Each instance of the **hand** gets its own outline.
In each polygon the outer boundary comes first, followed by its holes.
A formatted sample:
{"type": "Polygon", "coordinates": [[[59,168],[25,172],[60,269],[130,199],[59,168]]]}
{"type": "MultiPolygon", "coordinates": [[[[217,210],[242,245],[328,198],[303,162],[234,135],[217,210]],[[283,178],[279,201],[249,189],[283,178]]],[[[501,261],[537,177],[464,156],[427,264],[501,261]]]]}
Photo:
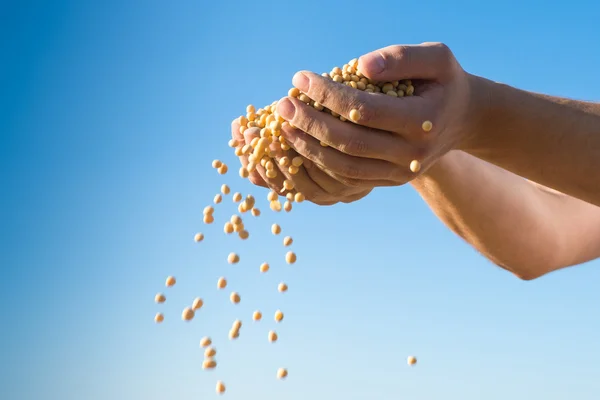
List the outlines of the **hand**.
{"type": "MultiPolygon", "coordinates": [[[[307,200],[319,205],[332,205],[340,202],[349,203],[364,197],[370,193],[372,189],[348,187],[329,176],[314,166],[315,165],[306,159],[296,175],[290,175],[286,167],[280,167],[279,161],[284,155],[280,147],[273,145],[272,149],[276,152],[275,167],[277,171],[277,177],[271,179],[266,176],[266,171],[260,164],[249,174],[248,179],[255,185],[271,189],[281,194],[284,179],[290,179],[294,182],[296,191],[302,192],[307,200]]],[[[232,138],[242,145],[250,143],[254,137],[258,137],[260,130],[256,128],[248,128],[241,135],[239,122],[236,118],[232,123],[232,138]]],[[[246,168],[248,164],[248,155],[239,156],[242,167],[246,168]]],[[[290,159],[298,155],[291,149],[286,155],[290,159]]]]}
{"type": "Polygon", "coordinates": [[[443,44],[425,43],[417,46],[391,46],[366,54],[359,59],[358,70],[371,80],[382,82],[409,79],[413,80],[415,88],[414,96],[397,98],[378,93],[370,93],[358,90],[310,72],[299,72],[294,76],[293,84],[310,98],[349,120],[351,110],[358,109],[359,117],[356,123],[344,122],[326,113],[318,111],[295,98],[287,97],[279,102],[277,111],[297,129],[288,126],[282,133],[292,148],[328,174],[345,185],[360,188],[403,185],[425,171],[438,159],[450,150],[459,147],[468,137],[471,114],[473,110],[470,77],[460,66],[449,49],[443,44]],[[421,169],[416,173],[411,172],[409,166],[412,160],[420,161],[421,169]],[[427,133],[422,126],[425,121],[433,122],[433,128],[427,133]],[[320,141],[325,142],[330,147],[321,147],[320,141]]]}

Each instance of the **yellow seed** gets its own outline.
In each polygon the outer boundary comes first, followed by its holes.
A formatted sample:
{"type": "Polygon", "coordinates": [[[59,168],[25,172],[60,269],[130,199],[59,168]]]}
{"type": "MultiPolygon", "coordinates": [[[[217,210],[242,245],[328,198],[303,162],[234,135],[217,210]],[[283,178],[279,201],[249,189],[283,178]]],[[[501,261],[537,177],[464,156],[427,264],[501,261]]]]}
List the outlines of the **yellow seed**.
{"type": "Polygon", "coordinates": [[[288,192],[285,197],[288,201],[293,202],[294,198],[294,194],[292,192],[288,192]]]}
{"type": "Polygon", "coordinates": [[[276,332],[272,331],[269,331],[268,336],[268,340],[271,342],[276,342],[278,340],[278,336],[276,332]]]}
{"type": "Polygon", "coordinates": [[[155,295],[155,302],[158,303],[164,303],[166,300],[166,296],[164,294],[160,293],[159,293],[155,295]]]}
{"type": "Polygon", "coordinates": [[[283,186],[285,190],[291,190],[293,189],[295,185],[294,184],[291,180],[286,179],[283,183],[283,186]]]}
{"type": "Polygon", "coordinates": [[[328,144],[322,141],[320,141],[320,145],[323,147],[328,147],[328,144]]]}
{"type": "Polygon", "coordinates": [[[407,359],[408,366],[409,365],[415,365],[417,361],[416,357],[412,356],[409,356],[407,359]]]}
{"type": "MultiPolygon", "coordinates": [[[[234,148],[238,146],[238,141],[234,139],[230,139],[228,143],[229,147],[230,147],[234,148]]],[[[245,124],[240,127],[240,128],[243,127],[245,128],[245,124]]]]}
{"type": "Polygon", "coordinates": [[[239,331],[240,330],[242,326],[242,322],[238,319],[236,319],[232,324],[232,330],[237,331],[239,331]]]}
{"type": "Polygon", "coordinates": [[[222,201],[222,195],[220,194],[216,194],[213,200],[214,203],[217,204],[221,203],[222,201]]]}
{"type": "Polygon", "coordinates": [[[292,175],[294,175],[298,173],[299,169],[300,168],[293,165],[292,165],[288,167],[288,172],[292,175]]]}
{"type": "Polygon", "coordinates": [[[360,118],[360,114],[358,110],[356,109],[352,109],[349,114],[350,119],[354,122],[358,122],[360,118]]]}
{"type": "Polygon", "coordinates": [[[272,132],[275,132],[280,130],[281,128],[281,122],[277,121],[278,120],[274,120],[270,122],[269,127],[272,132]]]}
{"type": "Polygon", "coordinates": [[[225,392],[226,388],[224,383],[220,381],[218,381],[216,385],[216,392],[217,394],[221,394],[225,392]]]}
{"type": "Polygon", "coordinates": [[[203,304],[204,304],[202,299],[200,298],[195,298],[192,305],[192,308],[194,311],[199,309],[202,308],[203,304]]]}
{"type": "Polygon", "coordinates": [[[248,113],[255,112],[255,107],[251,104],[246,107],[246,112],[248,113]]]}
{"type": "Polygon", "coordinates": [[[277,174],[276,170],[272,169],[271,170],[267,170],[265,174],[269,179],[273,179],[277,177],[278,174],[277,174]]]}
{"type": "Polygon", "coordinates": [[[240,224],[243,222],[241,217],[235,214],[231,216],[230,221],[231,223],[235,225],[240,224]]]}
{"type": "Polygon", "coordinates": [[[224,231],[226,234],[230,234],[233,233],[234,229],[234,227],[232,223],[230,222],[226,222],[224,225],[224,231]]]}
{"type": "Polygon", "coordinates": [[[275,191],[270,191],[267,197],[268,201],[273,201],[277,200],[279,196],[278,195],[275,191]]]}
{"type": "Polygon", "coordinates": [[[381,88],[381,89],[383,93],[387,93],[388,91],[393,90],[394,87],[392,83],[385,83],[381,88]]]}
{"type": "Polygon", "coordinates": [[[288,372],[287,370],[283,368],[279,368],[277,372],[277,378],[280,379],[284,379],[288,376],[288,372]]]}
{"type": "Polygon", "coordinates": [[[297,258],[297,257],[295,253],[290,251],[291,252],[286,253],[285,259],[288,264],[292,264],[296,262],[297,258]]]}
{"type": "Polygon", "coordinates": [[[228,263],[233,264],[235,264],[239,262],[240,258],[238,254],[231,252],[228,256],[228,263]]]}
{"type": "Polygon", "coordinates": [[[274,169],[274,163],[271,161],[267,161],[265,164],[265,168],[268,170],[270,170],[274,169]]]}
{"type": "Polygon", "coordinates": [[[278,235],[281,231],[281,227],[277,224],[273,224],[271,228],[271,232],[275,235],[278,235]]]}
{"type": "Polygon", "coordinates": [[[203,213],[205,215],[213,214],[214,212],[214,207],[209,205],[204,208],[203,213]]]}
{"type": "Polygon", "coordinates": [[[226,288],[227,284],[227,280],[223,277],[220,277],[217,283],[217,287],[218,289],[222,289],[226,288]]]}
{"type": "Polygon", "coordinates": [[[285,156],[283,156],[279,161],[279,165],[284,167],[288,165],[289,165],[290,161],[289,157],[285,156]]]}
{"type": "Polygon", "coordinates": [[[213,347],[209,347],[205,350],[204,354],[205,358],[211,358],[215,356],[216,354],[217,353],[215,348],[213,347]]]}
{"type": "Polygon", "coordinates": [[[282,205],[280,201],[278,200],[277,200],[270,203],[270,207],[273,211],[278,212],[280,212],[282,209],[282,205]]]}
{"type": "Polygon", "coordinates": [[[221,167],[224,164],[219,160],[213,160],[212,165],[212,167],[216,169],[217,168],[221,167]]]}
{"type": "Polygon", "coordinates": [[[287,284],[283,283],[280,283],[278,286],[278,291],[282,293],[287,291],[288,289],[288,288],[287,284]]]}
{"type": "Polygon", "coordinates": [[[426,132],[428,132],[432,130],[433,126],[432,122],[427,120],[428,121],[424,121],[422,125],[422,129],[426,132]]]}
{"type": "Polygon", "coordinates": [[[386,92],[386,96],[387,95],[394,97],[399,97],[397,92],[393,90],[390,90],[386,92]]]}
{"type": "Polygon", "coordinates": [[[241,201],[242,197],[241,193],[237,192],[235,193],[234,194],[232,198],[234,203],[235,201],[236,203],[241,201]]]}
{"type": "Polygon", "coordinates": [[[279,310],[278,310],[275,312],[274,319],[276,322],[280,322],[282,321],[284,317],[283,313],[279,310]]]}
{"type": "Polygon", "coordinates": [[[200,242],[204,239],[204,235],[201,233],[196,233],[194,237],[194,241],[196,242],[200,242]]]}
{"type": "Polygon", "coordinates": [[[235,292],[232,292],[230,295],[230,301],[235,304],[237,304],[239,303],[241,299],[239,294],[235,292]]]}
{"type": "Polygon", "coordinates": [[[251,212],[253,216],[257,217],[260,216],[260,210],[257,208],[252,208],[251,212]]]}
{"type": "Polygon", "coordinates": [[[235,330],[230,330],[229,333],[229,338],[232,340],[237,339],[239,336],[239,331],[235,330]]]}
{"type": "Polygon", "coordinates": [[[202,368],[206,370],[207,369],[214,369],[216,366],[217,365],[215,360],[208,358],[210,359],[206,359],[203,361],[202,368]]]}
{"type": "Polygon", "coordinates": [[[164,320],[164,315],[161,313],[157,313],[155,316],[155,322],[158,323],[162,323],[164,320]]]}
{"type": "Polygon", "coordinates": [[[260,266],[260,272],[262,273],[266,273],[269,269],[270,268],[268,263],[262,263],[260,266]]]}
{"type": "Polygon", "coordinates": [[[166,286],[169,287],[173,287],[171,286],[175,285],[176,281],[175,277],[171,276],[168,276],[166,280],[166,286]]]}
{"type": "Polygon", "coordinates": [[[256,321],[260,321],[262,318],[262,313],[259,311],[255,311],[253,314],[253,320],[256,321]]]}
{"type": "Polygon", "coordinates": [[[292,165],[297,166],[295,167],[300,167],[303,163],[303,159],[301,157],[297,156],[292,159],[292,165]]]}
{"type": "Polygon", "coordinates": [[[294,87],[288,91],[288,95],[291,97],[298,97],[300,94],[300,90],[298,88],[294,87]]]}
{"type": "Polygon", "coordinates": [[[230,193],[230,189],[228,185],[224,184],[221,187],[221,193],[225,195],[228,195],[230,193]]]}
{"type": "Polygon", "coordinates": [[[249,235],[249,232],[245,230],[243,230],[239,232],[238,235],[242,240],[244,240],[248,239],[249,235]]]}
{"type": "Polygon", "coordinates": [[[295,202],[300,203],[304,201],[305,200],[305,196],[300,192],[297,192],[295,195],[295,199],[294,197],[295,202]]]}
{"type": "Polygon", "coordinates": [[[238,224],[236,224],[233,226],[234,230],[234,232],[238,233],[242,231],[243,229],[244,231],[244,224],[242,223],[238,224]]]}
{"type": "Polygon", "coordinates": [[[242,178],[248,178],[250,173],[249,170],[250,165],[254,163],[249,163],[247,167],[246,168],[242,167],[240,167],[239,172],[239,176],[242,178]]]}
{"type": "Polygon", "coordinates": [[[228,168],[226,164],[222,164],[218,169],[218,173],[222,175],[226,174],[228,170],[228,168]]]}
{"type": "Polygon", "coordinates": [[[283,241],[283,245],[285,246],[289,246],[293,243],[293,239],[289,236],[285,236],[287,237],[284,237],[283,241]]]}
{"type": "Polygon", "coordinates": [[[183,310],[182,315],[182,319],[186,321],[189,321],[193,319],[195,314],[193,310],[189,307],[187,307],[183,310]]]}
{"type": "Polygon", "coordinates": [[[214,216],[211,214],[205,214],[203,218],[203,222],[206,224],[210,224],[214,222],[214,216]]]}
{"type": "Polygon", "coordinates": [[[287,202],[286,200],[283,206],[283,208],[286,212],[290,212],[292,209],[292,205],[290,201],[288,200],[287,202]]]}
{"type": "Polygon", "coordinates": [[[200,347],[202,348],[206,348],[212,344],[212,340],[208,337],[203,337],[200,341],[200,347]]]}
{"type": "Polygon", "coordinates": [[[420,171],[421,167],[421,165],[419,161],[417,160],[413,160],[410,164],[410,170],[414,173],[416,173],[420,171]]]}

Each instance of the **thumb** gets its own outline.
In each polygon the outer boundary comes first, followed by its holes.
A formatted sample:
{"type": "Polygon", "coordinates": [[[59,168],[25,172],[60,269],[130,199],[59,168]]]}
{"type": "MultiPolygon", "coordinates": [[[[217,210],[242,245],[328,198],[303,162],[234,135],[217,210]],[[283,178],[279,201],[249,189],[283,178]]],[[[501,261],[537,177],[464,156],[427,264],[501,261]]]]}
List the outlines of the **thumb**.
{"type": "Polygon", "coordinates": [[[419,45],[393,45],[365,54],[359,58],[358,70],[369,79],[376,81],[390,81],[406,79],[443,80],[447,79],[453,71],[456,62],[452,53],[448,47],[441,43],[423,43],[419,45]]]}

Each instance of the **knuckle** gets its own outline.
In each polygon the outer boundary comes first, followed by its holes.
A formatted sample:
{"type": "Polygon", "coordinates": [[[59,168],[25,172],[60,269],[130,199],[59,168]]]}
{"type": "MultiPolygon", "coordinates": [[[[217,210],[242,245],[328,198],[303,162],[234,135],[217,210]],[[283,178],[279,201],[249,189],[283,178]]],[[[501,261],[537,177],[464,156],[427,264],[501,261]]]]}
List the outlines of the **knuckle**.
{"type": "Polygon", "coordinates": [[[348,164],[343,165],[340,170],[340,175],[341,175],[345,178],[356,179],[360,178],[362,174],[362,172],[359,167],[354,164],[350,163],[346,163],[348,164]]]}
{"type": "Polygon", "coordinates": [[[331,103],[333,98],[332,91],[328,89],[325,85],[320,84],[315,86],[314,92],[311,94],[314,100],[330,108],[331,108],[331,103]]]}
{"type": "Polygon", "coordinates": [[[412,52],[410,47],[405,45],[397,45],[394,50],[395,56],[401,61],[403,65],[405,65],[407,69],[411,69],[410,68],[412,61],[412,52]]]}
{"type": "Polygon", "coordinates": [[[301,125],[305,128],[304,131],[308,133],[314,134],[318,133],[320,124],[313,118],[307,117],[303,115],[302,116],[302,123],[301,125]]]}
{"type": "Polygon", "coordinates": [[[446,59],[451,59],[452,57],[452,52],[448,45],[444,43],[440,42],[434,42],[433,45],[436,49],[437,48],[441,55],[446,59]]]}
{"type": "MultiPolygon", "coordinates": [[[[369,103],[363,99],[356,99],[351,107],[355,109],[359,112],[360,117],[358,123],[361,124],[368,123],[369,121],[373,121],[378,119],[378,108],[374,107],[368,105],[369,103]]],[[[367,92],[363,94],[368,94],[367,92]]]]}
{"type": "Polygon", "coordinates": [[[339,146],[339,150],[344,153],[351,155],[359,156],[363,155],[367,153],[369,149],[367,142],[355,136],[350,136],[345,143],[343,143],[339,146]]]}

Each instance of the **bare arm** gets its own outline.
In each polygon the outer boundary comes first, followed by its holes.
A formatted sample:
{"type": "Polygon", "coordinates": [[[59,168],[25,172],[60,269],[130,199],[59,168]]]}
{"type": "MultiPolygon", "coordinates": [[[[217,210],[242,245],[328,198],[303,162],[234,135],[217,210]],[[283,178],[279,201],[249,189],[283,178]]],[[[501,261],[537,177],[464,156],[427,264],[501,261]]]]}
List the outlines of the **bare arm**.
{"type": "Polygon", "coordinates": [[[473,155],[533,181],[591,203],[600,206],[600,104],[589,103],[558,98],[524,91],[477,77],[472,77],[474,91],[478,103],[484,106],[475,130],[478,134],[466,143],[464,150],[473,155]]]}
{"type": "Polygon", "coordinates": [[[600,257],[600,208],[593,205],[533,183],[507,171],[460,151],[450,151],[424,174],[411,183],[438,217],[453,231],[493,262],[523,279],[534,279],[555,270],[582,263],[600,257]]]}

